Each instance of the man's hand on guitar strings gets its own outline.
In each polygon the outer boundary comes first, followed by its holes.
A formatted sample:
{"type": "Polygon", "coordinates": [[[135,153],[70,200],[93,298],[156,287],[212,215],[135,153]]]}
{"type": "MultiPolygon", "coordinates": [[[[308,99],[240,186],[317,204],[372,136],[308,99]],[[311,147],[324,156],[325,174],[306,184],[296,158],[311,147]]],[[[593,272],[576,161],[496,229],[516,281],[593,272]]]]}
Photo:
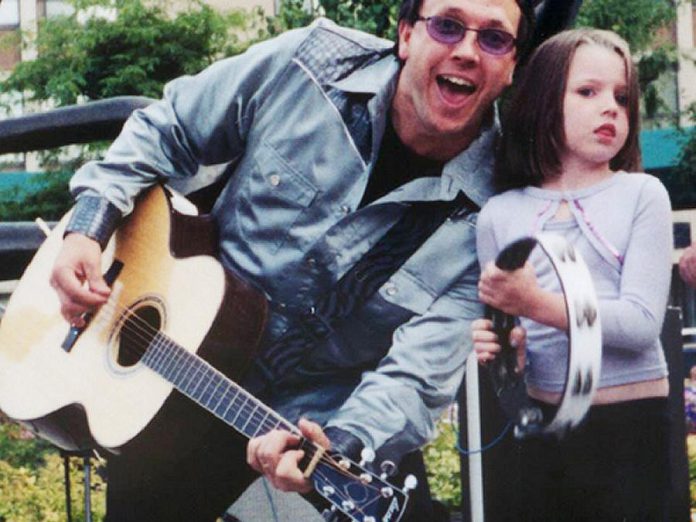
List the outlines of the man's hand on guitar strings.
{"type": "Polygon", "coordinates": [[[65,237],[63,244],[54,264],[50,280],[51,285],[57,292],[61,305],[61,315],[74,326],[81,326],[82,314],[104,304],[107,300],[111,290],[104,280],[101,271],[101,247],[97,242],[81,234],[73,233],[65,237]]]}
{"type": "MultiPolygon", "coordinates": [[[[298,435],[282,430],[274,430],[263,435],[250,439],[247,448],[247,462],[252,468],[265,476],[277,490],[307,493],[312,490],[312,484],[304,475],[298,464],[304,456],[304,451],[297,448],[302,440],[298,435]]],[[[303,437],[326,449],[330,449],[330,442],[319,425],[306,419],[300,419],[298,426],[303,437]]]]}

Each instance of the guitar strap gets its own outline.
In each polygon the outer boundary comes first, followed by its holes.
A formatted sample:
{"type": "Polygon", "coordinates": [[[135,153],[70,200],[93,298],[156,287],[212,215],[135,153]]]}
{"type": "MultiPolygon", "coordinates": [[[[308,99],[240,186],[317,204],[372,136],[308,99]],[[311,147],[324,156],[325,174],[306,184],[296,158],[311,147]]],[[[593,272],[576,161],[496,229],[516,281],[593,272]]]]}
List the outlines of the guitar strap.
{"type": "Polygon", "coordinates": [[[410,202],[402,216],[353,267],[344,274],[325,295],[321,297],[303,313],[296,317],[288,330],[258,358],[258,365],[268,381],[275,384],[288,379],[292,369],[298,365],[309,349],[319,342],[329,337],[338,321],[347,317],[358,307],[364,303],[399,269],[448,217],[460,217],[479,210],[478,206],[461,191],[453,201],[410,202]]]}

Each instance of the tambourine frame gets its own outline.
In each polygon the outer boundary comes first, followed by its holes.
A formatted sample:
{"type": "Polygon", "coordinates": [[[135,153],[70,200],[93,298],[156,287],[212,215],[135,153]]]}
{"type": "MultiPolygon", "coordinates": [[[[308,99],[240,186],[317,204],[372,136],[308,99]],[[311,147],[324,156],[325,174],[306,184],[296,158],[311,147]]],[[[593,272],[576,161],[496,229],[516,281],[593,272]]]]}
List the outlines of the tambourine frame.
{"type": "Polygon", "coordinates": [[[539,246],[549,259],[559,279],[563,293],[568,317],[568,362],[562,399],[552,419],[547,419],[538,405],[528,396],[523,372],[517,372],[516,349],[508,344],[509,331],[516,324],[516,318],[495,309],[487,308],[487,315],[492,319],[502,347],[500,356],[489,364],[494,389],[503,410],[515,425],[515,433],[518,438],[536,434],[553,434],[561,436],[581,422],[591,405],[599,380],[602,350],[601,327],[596,294],[590,273],[580,253],[562,237],[554,234],[542,233],[535,237],[525,237],[507,246],[496,259],[496,265],[501,269],[512,270],[522,267],[535,246],[539,246]]]}

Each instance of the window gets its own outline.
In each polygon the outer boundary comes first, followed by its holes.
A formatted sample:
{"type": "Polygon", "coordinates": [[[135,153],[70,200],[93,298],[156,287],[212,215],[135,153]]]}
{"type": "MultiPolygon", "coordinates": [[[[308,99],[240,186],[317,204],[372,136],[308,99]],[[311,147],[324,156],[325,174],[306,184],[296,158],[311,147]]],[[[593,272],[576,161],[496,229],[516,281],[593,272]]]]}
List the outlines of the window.
{"type": "Polygon", "coordinates": [[[19,15],[19,0],[0,0],[0,27],[7,28],[18,27],[20,22],[19,15]]]}

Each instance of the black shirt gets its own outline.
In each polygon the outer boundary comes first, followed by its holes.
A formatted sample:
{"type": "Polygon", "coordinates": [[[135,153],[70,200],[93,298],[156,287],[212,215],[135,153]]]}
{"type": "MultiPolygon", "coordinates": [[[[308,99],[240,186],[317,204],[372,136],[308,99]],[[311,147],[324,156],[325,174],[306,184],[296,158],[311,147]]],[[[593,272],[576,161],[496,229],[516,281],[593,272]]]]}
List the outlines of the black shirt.
{"type": "Polygon", "coordinates": [[[440,177],[444,162],[426,158],[415,153],[403,144],[394,129],[391,118],[388,118],[381,144],[378,158],[371,174],[360,206],[364,206],[378,199],[398,187],[414,179],[421,177],[440,177]]]}

